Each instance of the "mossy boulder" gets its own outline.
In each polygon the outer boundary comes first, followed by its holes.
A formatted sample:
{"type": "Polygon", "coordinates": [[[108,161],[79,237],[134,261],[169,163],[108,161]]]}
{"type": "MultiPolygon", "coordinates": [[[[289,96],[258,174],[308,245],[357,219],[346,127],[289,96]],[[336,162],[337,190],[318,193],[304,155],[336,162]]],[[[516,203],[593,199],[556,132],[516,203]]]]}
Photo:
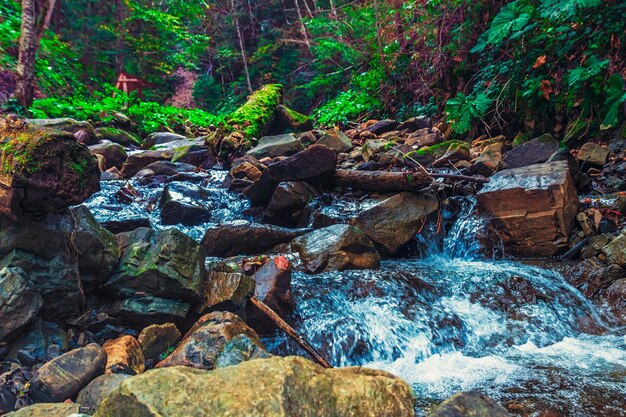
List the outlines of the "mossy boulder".
{"type": "Polygon", "coordinates": [[[32,125],[45,128],[60,130],[74,134],[77,137],[83,136],[85,140],[82,142],[87,145],[94,144],[97,140],[97,136],[94,128],[92,124],[86,121],[79,121],[72,118],[57,118],[53,119],[28,119],[27,122],[32,125]],[[79,134],[80,131],[84,134],[79,134]]]}
{"type": "Polygon", "coordinates": [[[41,218],[47,213],[62,213],[69,207],[83,202],[100,189],[99,181],[100,173],[96,160],[85,146],[78,142],[71,133],[28,125],[19,120],[0,121],[0,213],[15,219],[24,217],[41,218]]]}
{"type": "Polygon", "coordinates": [[[40,403],[38,404],[34,404],[30,406],[22,408],[17,411],[7,414],[6,417],[66,417],[70,415],[76,415],[80,410],[79,404],[71,403],[40,403]]]}
{"type": "Polygon", "coordinates": [[[111,127],[101,127],[94,130],[97,136],[104,140],[108,140],[112,142],[126,147],[133,146],[140,147],[142,140],[136,135],[123,130],[111,127]]]}
{"type": "Polygon", "coordinates": [[[259,138],[268,132],[275,120],[276,108],[282,101],[282,85],[278,84],[269,84],[254,92],[249,96],[247,102],[226,118],[226,123],[236,130],[239,131],[249,140],[253,138],[259,138]]]}
{"type": "Polygon", "coordinates": [[[284,105],[278,105],[276,108],[277,128],[280,129],[290,130],[294,132],[301,132],[313,129],[313,121],[309,117],[290,108],[284,105]]]}
{"type": "Polygon", "coordinates": [[[469,152],[470,145],[466,142],[454,140],[449,140],[451,141],[446,141],[430,146],[425,147],[418,150],[412,153],[412,154],[420,156],[429,156],[435,158],[440,158],[448,152],[457,151],[455,150],[465,149],[469,152]]]}
{"type": "Polygon", "coordinates": [[[250,361],[209,372],[185,367],[164,368],[150,371],[123,381],[102,404],[94,417],[155,417],[159,416],[180,417],[186,416],[205,417],[247,416],[264,417],[285,417],[290,416],[313,417],[347,416],[374,417],[392,416],[397,417],[414,417],[414,403],[412,390],[405,382],[386,372],[358,367],[337,369],[324,369],[303,358],[297,357],[275,358],[250,361]]]}

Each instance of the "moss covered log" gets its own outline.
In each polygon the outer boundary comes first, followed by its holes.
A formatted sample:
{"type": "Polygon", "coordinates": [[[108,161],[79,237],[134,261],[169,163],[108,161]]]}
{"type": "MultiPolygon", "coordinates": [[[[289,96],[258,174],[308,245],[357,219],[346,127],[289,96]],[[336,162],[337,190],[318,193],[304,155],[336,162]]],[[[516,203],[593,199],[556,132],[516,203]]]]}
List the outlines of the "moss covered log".
{"type": "Polygon", "coordinates": [[[47,213],[61,213],[70,206],[80,204],[100,189],[99,184],[100,173],[96,161],[87,148],[76,140],[71,133],[29,125],[20,120],[8,118],[0,121],[0,213],[13,218],[26,217],[37,218],[47,213]]]}
{"type": "Polygon", "coordinates": [[[278,84],[270,84],[264,86],[250,95],[247,101],[233,113],[226,118],[226,122],[236,130],[241,132],[248,141],[254,138],[259,138],[268,132],[274,123],[276,108],[282,101],[282,85],[278,84]]]}

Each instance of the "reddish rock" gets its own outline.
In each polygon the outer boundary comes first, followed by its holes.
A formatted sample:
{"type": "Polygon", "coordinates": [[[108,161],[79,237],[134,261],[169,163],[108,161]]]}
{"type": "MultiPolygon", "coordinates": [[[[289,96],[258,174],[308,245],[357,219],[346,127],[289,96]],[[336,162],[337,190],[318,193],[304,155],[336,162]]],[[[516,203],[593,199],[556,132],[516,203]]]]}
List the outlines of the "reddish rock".
{"type": "Polygon", "coordinates": [[[145,361],[140,344],[133,336],[127,335],[109,340],[104,343],[103,348],[107,355],[107,360],[105,373],[113,373],[119,367],[129,368],[137,374],[142,373],[145,369],[145,361]]]}
{"type": "Polygon", "coordinates": [[[566,160],[551,163],[534,165],[520,168],[506,170],[496,173],[477,195],[480,210],[490,221],[492,226],[501,237],[505,247],[505,253],[521,257],[552,257],[567,250],[569,233],[573,225],[578,208],[577,193],[566,160]]]}

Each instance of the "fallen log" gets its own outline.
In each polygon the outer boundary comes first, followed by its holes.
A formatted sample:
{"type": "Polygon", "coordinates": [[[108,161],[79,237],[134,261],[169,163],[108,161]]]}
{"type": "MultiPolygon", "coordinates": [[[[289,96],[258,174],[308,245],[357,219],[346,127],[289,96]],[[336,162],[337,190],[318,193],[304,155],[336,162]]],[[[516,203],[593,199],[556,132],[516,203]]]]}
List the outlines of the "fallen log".
{"type": "Polygon", "coordinates": [[[418,191],[430,185],[432,181],[432,177],[424,172],[398,172],[376,171],[342,170],[336,170],[333,179],[334,184],[338,186],[351,188],[368,191],[384,192],[391,191],[418,191]]]}
{"type": "Polygon", "coordinates": [[[437,178],[450,179],[462,181],[466,181],[480,183],[486,183],[490,182],[489,178],[480,175],[472,176],[465,175],[459,174],[435,173],[430,173],[431,178],[437,178]]]}
{"type": "Polygon", "coordinates": [[[282,330],[284,331],[301,347],[319,364],[325,368],[333,368],[324,358],[304,337],[300,335],[286,322],[282,318],[263,302],[254,296],[249,297],[250,302],[262,312],[282,330]]]}

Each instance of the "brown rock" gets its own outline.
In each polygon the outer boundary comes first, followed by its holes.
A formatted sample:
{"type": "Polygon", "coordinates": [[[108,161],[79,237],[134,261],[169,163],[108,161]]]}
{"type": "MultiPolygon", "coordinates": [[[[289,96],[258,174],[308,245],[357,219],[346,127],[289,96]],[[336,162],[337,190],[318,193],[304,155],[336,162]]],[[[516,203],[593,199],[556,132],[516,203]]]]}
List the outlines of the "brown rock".
{"type": "Polygon", "coordinates": [[[122,175],[126,178],[132,177],[145,167],[157,161],[169,161],[173,155],[173,150],[164,150],[162,151],[144,151],[133,153],[128,156],[121,169],[122,175]]]}
{"type": "Polygon", "coordinates": [[[145,370],[144,357],[141,347],[137,340],[133,336],[125,335],[118,338],[109,340],[104,343],[103,348],[107,354],[106,373],[112,373],[118,365],[132,369],[137,374],[141,373],[145,370]]]}
{"type": "Polygon", "coordinates": [[[603,247],[601,249],[602,252],[606,257],[609,262],[616,264],[622,267],[626,267],[626,231],[623,231],[620,235],[603,247]]]}
{"type": "Polygon", "coordinates": [[[608,289],[607,294],[608,295],[607,299],[610,307],[620,322],[622,324],[626,324],[626,278],[615,281],[608,289]]]}
{"type": "Polygon", "coordinates": [[[103,141],[102,143],[88,147],[90,151],[93,155],[104,157],[105,165],[103,171],[114,167],[120,169],[121,169],[127,157],[127,154],[123,146],[109,141],[103,141]]]}
{"type": "Polygon", "coordinates": [[[438,405],[429,415],[429,417],[512,417],[507,411],[493,400],[485,395],[478,392],[467,392],[457,394],[438,405]]]}
{"type": "Polygon", "coordinates": [[[485,146],[480,155],[472,167],[472,172],[485,176],[489,176],[495,172],[501,163],[504,144],[500,142],[497,142],[492,144],[485,146]]]}
{"type": "Polygon", "coordinates": [[[599,167],[603,166],[606,162],[609,154],[610,153],[609,149],[601,145],[591,142],[586,142],[580,149],[576,157],[576,159],[582,163],[592,166],[599,167]]]}
{"type": "Polygon", "coordinates": [[[559,142],[550,135],[548,133],[524,143],[514,148],[505,154],[502,160],[502,164],[503,168],[508,169],[517,168],[541,163],[547,161],[559,148],[559,142]]]}
{"type": "Polygon", "coordinates": [[[145,358],[148,360],[154,360],[159,359],[160,355],[167,351],[170,348],[175,346],[181,340],[181,334],[175,324],[171,323],[167,323],[163,324],[157,324],[149,326],[143,329],[139,335],[138,340],[145,358]]]}
{"type": "Polygon", "coordinates": [[[507,253],[522,257],[549,257],[564,252],[568,247],[568,237],[578,209],[577,195],[566,160],[544,164],[540,164],[501,171],[492,176],[490,183],[487,183],[477,195],[480,210],[490,221],[492,226],[502,239],[507,253]]]}
{"type": "MultiPolygon", "coordinates": [[[[95,412],[100,405],[109,394],[120,385],[122,381],[131,377],[129,374],[104,374],[96,378],[80,391],[77,397],[76,402],[82,407],[86,407],[90,413],[95,412]]],[[[66,417],[64,414],[62,417],[66,417]]]]}
{"type": "Polygon", "coordinates": [[[245,305],[249,296],[253,294],[255,285],[254,280],[245,274],[216,271],[208,271],[206,274],[203,291],[203,300],[197,312],[204,312],[210,310],[221,310],[238,311],[242,309],[245,305]]]}

